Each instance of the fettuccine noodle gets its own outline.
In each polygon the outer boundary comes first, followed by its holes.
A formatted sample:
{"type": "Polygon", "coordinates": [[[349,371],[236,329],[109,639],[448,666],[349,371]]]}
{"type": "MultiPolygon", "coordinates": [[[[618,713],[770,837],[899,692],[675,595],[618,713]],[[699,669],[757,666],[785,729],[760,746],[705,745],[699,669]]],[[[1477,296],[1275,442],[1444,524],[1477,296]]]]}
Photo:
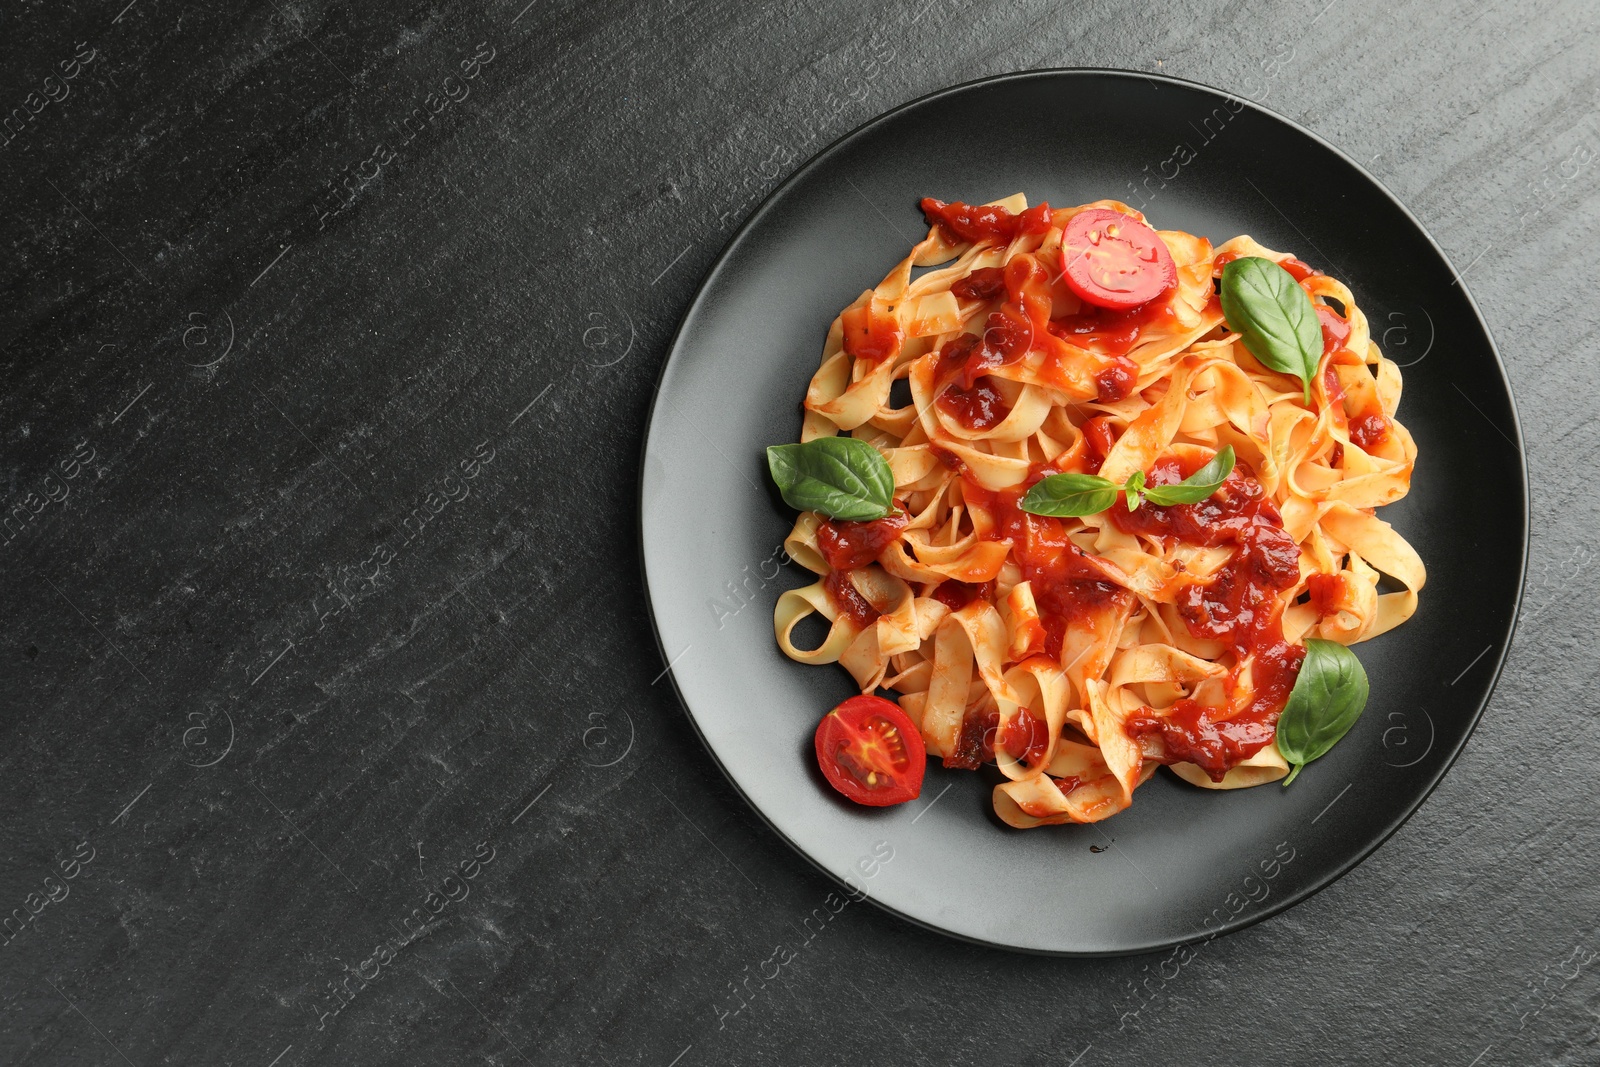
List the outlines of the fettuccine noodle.
{"type": "MultiPolygon", "coordinates": [[[[1416,447],[1394,415],[1401,398],[1401,373],[1372,340],[1367,319],[1344,284],[1241,235],[1218,247],[1183,231],[1157,231],[1177,266],[1177,284],[1147,306],[1122,315],[1083,305],[1060,277],[1061,233],[1072,215],[1092,207],[1143,217],[1123,203],[1104,201],[1047,213],[1033,231],[967,241],[935,223],[907,257],[834,319],[804,400],[803,441],[845,432],[878,448],[890,463],[899,515],[873,523],[836,523],[804,511],[785,541],[789,556],[819,576],[814,584],[781,594],[775,612],[776,639],[788,657],[807,664],[841,663],[864,692],[890,690],[945,766],[975,768],[993,758],[1005,780],[992,793],[997,814],[1012,827],[1101,820],[1129,806],[1134,790],[1163,764],[1197,787],[1231,789],[1278,781],[1289,769],[1272,736],[1309,636],[1351,645],[1386,632],[1413,615],[1426,572],[1415,550],[1374,512],[1408,492],[1416,447]],[[1299,379],[1264,367],[1226,327],[1213,282],[1229,259],[1259,256],[1289,268],[1319,307],[1327,345],[1307,405],[1299,379]],[[1156,485],[1192,474],[1227,444],[1239,463],[1216,497],[1197,505],[1111,510],[1079,519],[1021,513],[1016,504],[1028,487],[1053,472],[1097,473],[1119,484],[1138,469],[1156,485]],[[816,649],[795,645],[795,625],[815,613],[831,626],[816,649]]],[[[996,203],[1015,216],[1028,207],[1021,193],[996,203]]]]}

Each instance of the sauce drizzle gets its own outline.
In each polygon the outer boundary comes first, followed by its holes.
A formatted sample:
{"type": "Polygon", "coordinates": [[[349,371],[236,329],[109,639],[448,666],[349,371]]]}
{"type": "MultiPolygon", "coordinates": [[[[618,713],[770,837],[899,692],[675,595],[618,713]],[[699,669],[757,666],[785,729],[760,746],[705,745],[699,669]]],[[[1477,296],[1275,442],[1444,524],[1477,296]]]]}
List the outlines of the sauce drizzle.
{"type": "MultiPolygon", "coordinates": [[[[1196,504],[1163,507],[1147,504],[1133,513],[1117,508],[1108,514],[1121,531],[1200,546],[1236,545],[1234,555],[1210,579],[1190,581],[1175,598],[1178,610],[1192,636],[1223,642],[1242,663],[1250,661],[1252,686],[1246,700],[1238,700],[1236,671],[1228,676],[1229,706],[1219,709],[1185,697],[1161,716],[1148,709],[1129,717],[1124,727],[1130,737],[1158,736],[1163,744],[1162,762],[1194,762],[1215,781],[1270,742],[1306,652],[1284,640],[1278,597],[1299,581],[1299,547],[1283,528],[1281,516],[1243,464],[1238,464],[1218,492],[1196,504]]],[[[1171,485],[1192,473],[1171,456],[1156,463],[1148,474],[1148,485],[1171,485]]]]}

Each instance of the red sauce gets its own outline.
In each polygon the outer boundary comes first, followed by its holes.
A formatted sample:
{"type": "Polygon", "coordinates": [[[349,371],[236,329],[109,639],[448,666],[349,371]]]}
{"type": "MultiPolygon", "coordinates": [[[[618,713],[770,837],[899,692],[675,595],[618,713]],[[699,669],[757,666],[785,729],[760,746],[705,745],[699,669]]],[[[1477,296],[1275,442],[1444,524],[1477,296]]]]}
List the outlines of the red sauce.
{"type": "Polygon", "coordinates": [[[920,206],[928,223],[939,226],[950,236],[958,240],[975,242],[987,239],[996,239],[1008,242],[1020,234],[1041,234],[1050,230],[1051,214],[1047,203],[1041,203],[1017,215],[1000,206],[975,206],[959,202],[947,203],[930,197],[922,199],[920,206]]]}
{"type": "Polygon", "coordinates": [[[1101,564],[1069,541],[1063,520],[1025,513],[1016,505],[1034,483],[1055,471],[1040,464],[1020,486],[991,492],[964,478],[963,495],[971,503],[985,507],[996,523],[995,536],[1011,540],[1011,551],[1032,591],[1045,631],[1045,652],[1059,660],[1066,633],[1079,620],[1120,610],[1130,604],[1134,594],[1111,580],[1101,564]]]}
{"type": "Polygon", "coordinates": [[[866,566],[875,561],[888,546],[896,540],[910,519],[903,513],[868,522],[856,522],[832,520],[824,522],[818,527],[816,537],[821,554],[834,571],[847,571],[866,566]]]}
{"type": "MultiPolygon", "coordinates": [[[[1148,504],[1134,512],[1114,508],[1109,514],[1119,530],[1204,546],[1235,544],[1236,552],[1213,577],[1183,586],[1176,599],[1178,611],[1193,636],[1225,642],[1240,660],[1253,656],[1253,692],[1247,704],[1219,710],[1185,698],[1162,717],[1146,711],[1129,718],[1125,728],[1131,737],[1157,733],[1165,744],[1164,762],[1193,762],[1219,782],[1229,768],[1252,755],[1272,739],[1277,719],[1292,689],[1305,651],[1284,641],[1276,595],[1299,581],[1299,550],[1259,484],[1240,463],[1217,493],[1197,504],[1162,507],[1148,504]]],[[[1157,462],[1147,476],[1150,485],[1174,484],[1188,474],[1174,457],[1157,462]]]]}
{"type": "MultiPolygon", "coordinates": [[[[1302,282],[1311,277],[1322,273],[1296,258],[1291,257],[1283,261],[1279,265],[1290,273],[1298,281],[1302,282]]],[[[1242,257],[1242,253],[1234,252],[1226,252],[1217,256],[1214,261],[1214,271],[1218,274],[1226,264],[1242,257]]]]}
{"type": "Polygon", "coordinates": [[[1115,445],[1118,436],[1113,427],[1110,418],[1106,416],[1099,416],[1088,420],[1080,427],[1084,434],[1087,448],[1086,459],[1090,461],[1092,468],[1088,473],[1096,473],[1115,445]]]}
{"type": "Polygon", "coordinates": [[[1336,367],[1330,363],[1324,371],[1323,380],[1327,397],[1330,404],[1338,404],[1343,398],[1344,392],[1336,371],[1336,367]]]}
{"type": "Polygon", "coordinates": [[[1302,282],[1313,276],[1318,276],[1323,273],[1298,259],[1291,257],[1278,264],[1284,269],[1288,271],[1297,281],[1302,282]]]}
{"type": "Polygon", "coordinates": [[[1350,440],[1365,451],[1369,451],[1388,437],[1389,431],[1389,420],[1380,412],[1371,412],[1356,417],[1350,420],[1349,433],[1350,440]]]}
{"type": "Polygon", "coordinates": [[[977,335],[963,333],[941,347],[935,370],[936,381],[944,381],[952,377],[964,368],[967,360],[981,340],[977,335]]]}
{"type": "Polygon", "coordinates": [[[990,299],[1005,292],[1004,268],[1000,267],[978,268],[964,278],[952,284],[951,291],[954,296],[963,300],[990,299]]]}
{"type": "Polygon", "coordinates": [[[1191,762],[1203,769],[1213,781],[1221,781],[1228,770],[1264,747],[1275,736],[1275,722],[1292,686],[1303,651],[1297,649],[1287,687],[1283,691],[1283,700],[1269,716],[1241,713],[1218,721],[1210,716],[1213,710],[1193,700],[1180,700],[1163,716],[1146,713],[1131,715],[1125,725],[1126,731],[1135,738],[1148,734],[1161,735],[1165,748],[1164,763],[1191,762]]]}
{"type": "Polygon", "coordinates": [[[1031,559],[1022,566],[1024,576],[1033,583],[1034,596],[1046,634],[1046,653],[1059,660],[1066,633],[1074,622],[1084,617],[1119,610],[1132,598],[1132,593],[1106,577],[1102,569],[1089,562],[1091,557],[1063,539],[1052,559],[1045,553],[1030,553],[1031,559]]]}
{"type": "Polygon", "coordinates": [[[1065,795],[1069,794],[1074,790],[1082,786],[1083,782],[1076,776],[1067,776],[1060,778],[1051,778],[1054,785],[1065,795]]]}
{"type": "MultiPolygon", "coordinates": [[[[1020,361],[1036,348],[1059,359],[1063,343],[1106,359],[1094,376],[1097,402],[1114,403],[1129,396],[1137,384],[1139,366],[1125,356],[1149,325],[1174,321],[1170,297],[1162,297],[1122,313],[1087,307],[1075,315],[1051,320],[1053,278],[1037,257],[1025,253],[1014,256],[1004,267],[982,268],[952,286],[952,292],[964,299],[989,299],[1004,294],[1004,301],[987,316],[981,336],[962,335],[941,348],[935,376],[941,386],[970,392],[985,374],[1020,361]]],[[[972,430],[990,429],[1009,411],[991,394],[982,398],[953,395],[944,410],[954,418],[970,417],[973,421],[962,423],[972,430]]]]}
{"type": "Polygon", "coordinates": [[[1325,355],[1344,348],[1352,329],[1347,320],[1325,305],[1317,305],[1316,312],[1320,323],[1323,340],[1323,351],[1325,355]]]}
{"type": "Polygon", "coordinates": [[[1132,391],[1138,376],[1138,366],[1133,361],[1122,356],[1116,356],[1110,365],[1095,374],[1094,379],[1098,388],[1096,400],[1101,403],[1114,403],[1125,399],[1132,391]]]}
{"type": "Polygon", "coordinates": [[[1330,466],[1336,468],[1342,468],[1344,457],[1344,449],[1343,444],[1336,442],[1330,456],[1330,466]]]}
{"type": "Polygon", "coordinates": [[[1170,298],[1164,296],[1125,311],[1116,311],[1085,306],[1080,313],[1049,320],[1049,332],[1070,344],[1104,355],[1124,355],[1134,347],[1144,329],[1152,323],[1175,321],[1170,298]]]}
{"type": "Polygon", "coordinates": [[[983,376],[969,389],[964,389],[953,383],[938,395],[935,403],[939,410],[970,431],[988,431],[999,425],[1010,414],[1010,408],[991,377],[983,376]]]}
{"type": "Polygon", "coordinates": [[[1035,716],[1030,709],[1023,707],[1001,729],[1000,746],[1017,759],[1031,768],[1038,765],[1043,759],[1049,742],[1047,721],[1035,716]]]}
{"type": "Polygon", "coordinates": [[[1028,320],[1017,315],[1015,309],[1008,304],[987,317],[983,335],[972,348],[961,368],[959,378],[962,387],[970,389],[977,380],[991,370],[1017,362],[1025,357],[1032,343],[1033,332],[1028,320]]]}
{"type": "Polygon", "coordinates": [[[1314,574],[1307,578],[1307,588],[1310,595],[1310,603],[1319,619],[1335,613],[1344,595],[1345,587],[1342,575],[1336,574],[1314,574]]]}
{"type": "Polygon", "coordinates": [[[975,770],[993,760],[993,745],[998,726],[998,710],[991,709],[986,712],[970,708],[965,715],[961,729],[958,735],[955,750],[944,757],[943,765],[948,768],[975,770]]]}
{"type": "Polygon", "coordinates": [[[953,611],[957,611],[978,600],[993,600],[996,584],[993,580],[983,583],[968,583],[955,580],[946,580],[937,587],[932,598],[944,604],[953,611]]]}
{"type": "Polygon", "coordinates": [[[824,580],[824,588],[837,610],[862,630],[872,624],[880,614],[856,589],[850,580],[847,571],[836,571],[830,573],[824,580]]]}
{"type": "Polygon", "coordinates": [[[853,357],[872,363],[880,362],[897,354],[901,346],[903,335],[895,318],[889,315],[873,314],[870,303],[844,311],[841,317],[844,351],[853,357]]]}

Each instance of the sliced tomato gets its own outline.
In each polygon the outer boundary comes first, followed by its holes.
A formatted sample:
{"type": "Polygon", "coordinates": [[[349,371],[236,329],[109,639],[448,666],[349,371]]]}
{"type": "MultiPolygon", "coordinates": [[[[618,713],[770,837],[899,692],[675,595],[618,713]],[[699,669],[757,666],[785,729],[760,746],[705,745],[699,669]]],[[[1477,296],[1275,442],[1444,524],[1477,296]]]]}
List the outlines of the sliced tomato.
{"type": "Polygon", "coordinates": [[[815,735],[815,751],[823,774],[837,791],[857,803],[869,806],[891,806],[919,797],[926,766],[926,747],[916,727],[899,705],[880,697],[863,695],[849,698],[829,712],[820,722],[815,735]]]}
{"type": "Polygon", "coordinates": [[[1130,216],[1106,208],[1081,211],[1068,221],[1062,240],[1062,263],[1067,286],[1084,302],[1104,309],[1125,310],[1147,303],[1177,284],[1176,266],[1167,247],[1153,229],[1130,216]]]}

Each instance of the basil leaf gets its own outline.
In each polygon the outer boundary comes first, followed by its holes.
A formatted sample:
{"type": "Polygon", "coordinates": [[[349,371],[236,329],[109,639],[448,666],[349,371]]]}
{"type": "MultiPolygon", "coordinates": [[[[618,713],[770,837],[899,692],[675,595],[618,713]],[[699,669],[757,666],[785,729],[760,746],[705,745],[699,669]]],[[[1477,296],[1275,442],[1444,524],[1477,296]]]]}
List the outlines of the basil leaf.
{"type": "Polygon", "coordinates": [[[821,437],[805,443],[773,446],[766,448],[769,470],[786,503],[801,511],[814,511],[836,520],[869,521],[887,516],[893,504],[894,476],[885,457],[871,445],[850,436],[821,437]]]}
{"type": "Polygon", "coordinates": [[[1321,327],[1310,297],[1289,272],[1268,259],[1246,256],[1225,265],[1219,286],[1222,308],[1230,328],[1241,334],[1246,347],[1259,362],[1276,371],[1297,376],[1303,381],[1305,403],[1311,404],[1310,384],[1315,376],[1323,348],[1321,327]]]}
{"type": "Polygon", "coordinates": [[[1305,641],[1306,654],[1293,690],[1276,726],[1276,741],[1280,752],[1294,768],[1282,784],[1288,786],[1306,764],[1326,754],[1353,726],[1365,707],[1369,693],[1368,679],[1357,657],[1344,645],[1329,640],[1309,639],[1305,641]]]}
{"type": "Polygon", "coordinates": [[[1190,504],[1197,503],[1211,496],[1222,484],[1233,470],[1236,460],[1233,448],[1230,444],[1217,453],[1210,462],[1176,485],[1154,486],[1143,490],[1145,498],[1152,503],[1159,505],[1190,504]]]}
{"type": "Polygon", "coordinates": [[[1115,504],[1118,488],[1115,483],[1097,476],[1078,473],[1062,473],[1049,476],[1034,485],[1020,502],[1020,509],[1031,514],[1055,517],[1081,517],[1105,511],[1115,504]]]}
{"type": "Polygon", "coordinates": [[[1127,509],[1130,513],[1138,509],[1143,500],[1141,493],[1143,492],[1146,478],[1143,470],[1139,469],[1130,474],[1123,487],[1127,509]]]}

